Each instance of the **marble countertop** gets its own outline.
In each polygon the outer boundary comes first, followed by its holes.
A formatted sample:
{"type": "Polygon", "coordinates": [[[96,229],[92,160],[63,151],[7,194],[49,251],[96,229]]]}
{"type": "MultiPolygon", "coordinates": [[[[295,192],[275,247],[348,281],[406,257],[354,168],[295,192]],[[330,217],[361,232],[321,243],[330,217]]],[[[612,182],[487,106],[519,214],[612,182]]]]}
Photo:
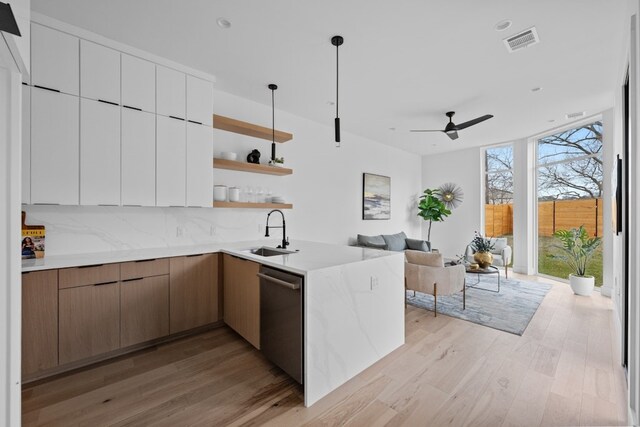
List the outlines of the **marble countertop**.
{"type": "Polygon", "coordinates": [[[279,268],[302,275],[309,271],[317,270],[384,257],[399,255],[401,253],[373,249],[305,241],[293,241],[287,249],[297,253],[267,257],[252,254],[245,250],[262,246],[275,247],[279,242],[271,240],[202,244],[185,246],[92,253],[48,256],[42,259],[22,260],[22,271],[25,272],[102,264],[125,262],[139,260],[221,252],[247,259],[269,266],[279,268]]]}

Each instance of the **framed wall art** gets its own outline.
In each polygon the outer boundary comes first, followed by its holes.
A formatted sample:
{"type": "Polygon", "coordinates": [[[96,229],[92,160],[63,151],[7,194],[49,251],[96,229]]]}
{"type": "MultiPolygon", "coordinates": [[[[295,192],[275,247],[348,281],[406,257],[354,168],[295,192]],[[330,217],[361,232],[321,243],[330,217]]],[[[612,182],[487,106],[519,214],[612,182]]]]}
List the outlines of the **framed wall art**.
{"type": "Polygon", "coordinates": [[[363,173],[363,201],[362,220],[389,220],[391,217],[391,190],[390,177],[367,173],[363,173]]]}

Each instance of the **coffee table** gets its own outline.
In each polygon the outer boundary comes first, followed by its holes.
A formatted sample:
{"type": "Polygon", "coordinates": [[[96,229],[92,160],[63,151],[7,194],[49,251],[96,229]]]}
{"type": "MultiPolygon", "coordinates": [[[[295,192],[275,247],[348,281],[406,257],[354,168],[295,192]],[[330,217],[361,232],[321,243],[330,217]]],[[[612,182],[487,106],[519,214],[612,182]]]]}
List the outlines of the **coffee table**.
{"type": "Polygon", "coordinates": [[[480,268],[476,269],[471,269],[467,264],[465,267],[467,273],[478,274],[478,280],[473,284],[467,285],[465,277],[465,286],[468,288],[474,288],[480,290],[482,290],[499,293],[500,291],[500,273],[498,268],[494,266],[490,266],[485,269],[480,268]],[[495,274],[498,276],[497,285],[497,290],[489,289],[483,287],[477,286],[480,282],[480,275],[489,275],[491,274],[495,274]]]}

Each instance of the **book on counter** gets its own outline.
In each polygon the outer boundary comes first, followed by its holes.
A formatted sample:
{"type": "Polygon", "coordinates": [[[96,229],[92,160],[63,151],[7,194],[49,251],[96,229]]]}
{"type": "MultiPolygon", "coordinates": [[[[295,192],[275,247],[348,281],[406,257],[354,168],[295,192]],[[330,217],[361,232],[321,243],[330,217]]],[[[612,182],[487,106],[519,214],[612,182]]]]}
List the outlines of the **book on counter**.
{"type": "Polygon", "coordinates": [[[41,225],[25,225],[26,214],[23,210],[22,215],[21,251],[22,259],[28,259],[43,258],[45,253],[45,237],[46,233],[45,226],[41,225]]]}

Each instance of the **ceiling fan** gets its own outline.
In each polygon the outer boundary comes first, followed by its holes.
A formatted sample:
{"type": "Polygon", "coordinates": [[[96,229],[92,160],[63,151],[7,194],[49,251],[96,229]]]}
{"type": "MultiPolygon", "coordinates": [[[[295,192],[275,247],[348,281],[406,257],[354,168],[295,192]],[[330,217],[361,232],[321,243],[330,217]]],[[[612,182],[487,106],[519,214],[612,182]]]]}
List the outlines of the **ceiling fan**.
{"type": "Polygon", "coordinates": [[[474,119],[457,125],[452,122],[452,118],[456,112],[451,111],[446,113],[446,116],[449,117],[449,122],[446,126],[444,130],[411,130],[411,132],[442,132],[446,133],[449,138],[453,140],[457,139],[458,135],[457,131],[462,130],[469,127],[477,124],[487,120],[493,117],[493,115],[488,114],[474,119]]]}

